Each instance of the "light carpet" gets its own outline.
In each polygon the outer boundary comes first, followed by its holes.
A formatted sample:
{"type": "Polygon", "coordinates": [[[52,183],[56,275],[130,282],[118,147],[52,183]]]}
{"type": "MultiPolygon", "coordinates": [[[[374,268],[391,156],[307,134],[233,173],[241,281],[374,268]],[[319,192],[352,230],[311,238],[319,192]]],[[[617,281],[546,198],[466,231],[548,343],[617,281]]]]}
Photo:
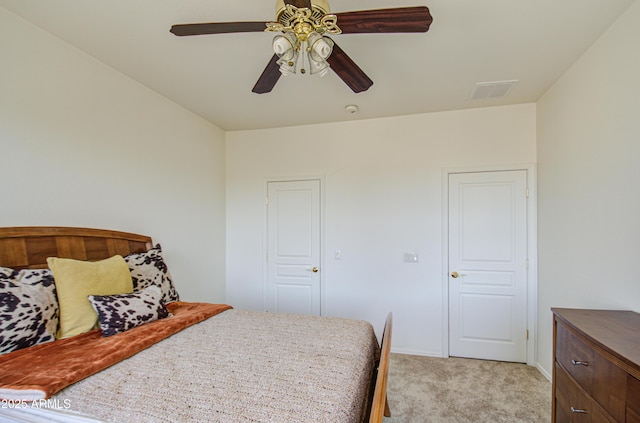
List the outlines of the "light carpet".
{"type": "Polygon", "coordinates": [[[547,423],[551,421],[551,383],[535,368],[524,364],[457,358],[437,358],[398,354],[391,354],[388,384],[388,395],[392,418],[385,419],[385,423],[547,423]]]}

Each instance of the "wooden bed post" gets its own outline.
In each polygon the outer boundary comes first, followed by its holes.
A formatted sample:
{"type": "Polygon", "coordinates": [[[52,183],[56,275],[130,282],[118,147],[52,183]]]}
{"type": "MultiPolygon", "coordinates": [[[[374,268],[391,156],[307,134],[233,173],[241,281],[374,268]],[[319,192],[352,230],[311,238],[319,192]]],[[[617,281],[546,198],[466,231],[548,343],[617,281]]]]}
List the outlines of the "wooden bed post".
{"type": "Polygon", "coordinates": [[[369,423],[382,423],[385,416],[390,417],[391,415],[388,401],[387,390],[387,384],[389,364],[392,327],[392,313],[389,313],[387,317],[381,340],[381,351],[380,360],[375,378],[375,386],[369,421],[369,423]]]}

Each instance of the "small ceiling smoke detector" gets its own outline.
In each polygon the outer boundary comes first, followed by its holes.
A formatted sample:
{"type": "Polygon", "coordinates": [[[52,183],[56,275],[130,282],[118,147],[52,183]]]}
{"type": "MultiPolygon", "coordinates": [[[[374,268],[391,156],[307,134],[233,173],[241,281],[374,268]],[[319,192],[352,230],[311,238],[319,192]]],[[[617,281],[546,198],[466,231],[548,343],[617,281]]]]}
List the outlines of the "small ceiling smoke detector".
{"type": "Polygon", "coordinates": [[[520,80],[506,80],[504,81],[499,81],[476,83],[470,97],[471,100],[483,99],[500,98],[507,96],[511,90],[520,80]]]}
{"type": "Polygon", "coordinates": [[[359,110],[359,109],[357,105],[349,105],[345,106],[345,111],[350,114],[356,114],[359,110]]]}

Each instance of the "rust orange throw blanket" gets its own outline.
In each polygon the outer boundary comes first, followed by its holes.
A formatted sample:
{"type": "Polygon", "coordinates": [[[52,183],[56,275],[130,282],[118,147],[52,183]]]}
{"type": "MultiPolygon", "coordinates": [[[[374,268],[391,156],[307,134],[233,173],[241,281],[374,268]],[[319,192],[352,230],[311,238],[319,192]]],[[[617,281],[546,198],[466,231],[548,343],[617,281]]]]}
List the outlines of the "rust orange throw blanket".
{"type": "Polygon", "coordinates": [[[39,345],[0,356],[0,398],[7,400],[24,400],[28,401],[48,398],[65,387],[117,363],[190,326],[232,307],[228,305],[222,304],[175,302],[167,304],[167,308],[174,316],[146,324],[107,338],[103,338],[99,329],[69,338],[39,345]]]}

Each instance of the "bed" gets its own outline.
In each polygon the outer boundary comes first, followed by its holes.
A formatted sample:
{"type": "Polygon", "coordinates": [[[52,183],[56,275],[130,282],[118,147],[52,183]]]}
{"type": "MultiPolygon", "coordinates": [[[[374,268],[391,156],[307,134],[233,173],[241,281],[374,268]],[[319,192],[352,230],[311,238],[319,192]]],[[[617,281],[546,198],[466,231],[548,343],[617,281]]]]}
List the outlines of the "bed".
{"type": "MultiPolygon", "coordinates": [[[[328,422],[335,423],[382,422],[390,413],[386,395],[392,324],[392,316],[389,312],[379,344],[371,324],[359,320],[237,310],[229,305],[183,302],[174,290],[167,265],[161,258],[161,248],[147,236],[109,230],[60,227],[0,227],[0,268],[5,278],[29,275],[46,281],[51,278],[59,304],[54,313],[49,306],[38,309],[37,317],[46,312],[58,318],[55,335],[41,336],[35,346],[21,338],[11,341],[0,333],[0,343],[22,343],[21,347],[0,355],[0,421],[40,422],[197,422],[328,422]],[[118,262],[108,267],[122,271],[121,259],[126,260],[134,282],[133,288],[121,292],[91,293],[90,300],[98,320],[89,330],[79,331],[70,315],[69,297],[87,287],[69,289],[66,266],[94,273],[72,273],[83,282],[104,271],[105,263],[118,262]],[[143,314],[109,314],[113,309],[139,304],[146,307],[143,314]],[[145,281],[140,275],[150,267],[150,258],[161,278],[145,281]]],[[[12,327],[5,295],[0,302],[0,323],[4,334],[11,334],[12,327]]]]}

